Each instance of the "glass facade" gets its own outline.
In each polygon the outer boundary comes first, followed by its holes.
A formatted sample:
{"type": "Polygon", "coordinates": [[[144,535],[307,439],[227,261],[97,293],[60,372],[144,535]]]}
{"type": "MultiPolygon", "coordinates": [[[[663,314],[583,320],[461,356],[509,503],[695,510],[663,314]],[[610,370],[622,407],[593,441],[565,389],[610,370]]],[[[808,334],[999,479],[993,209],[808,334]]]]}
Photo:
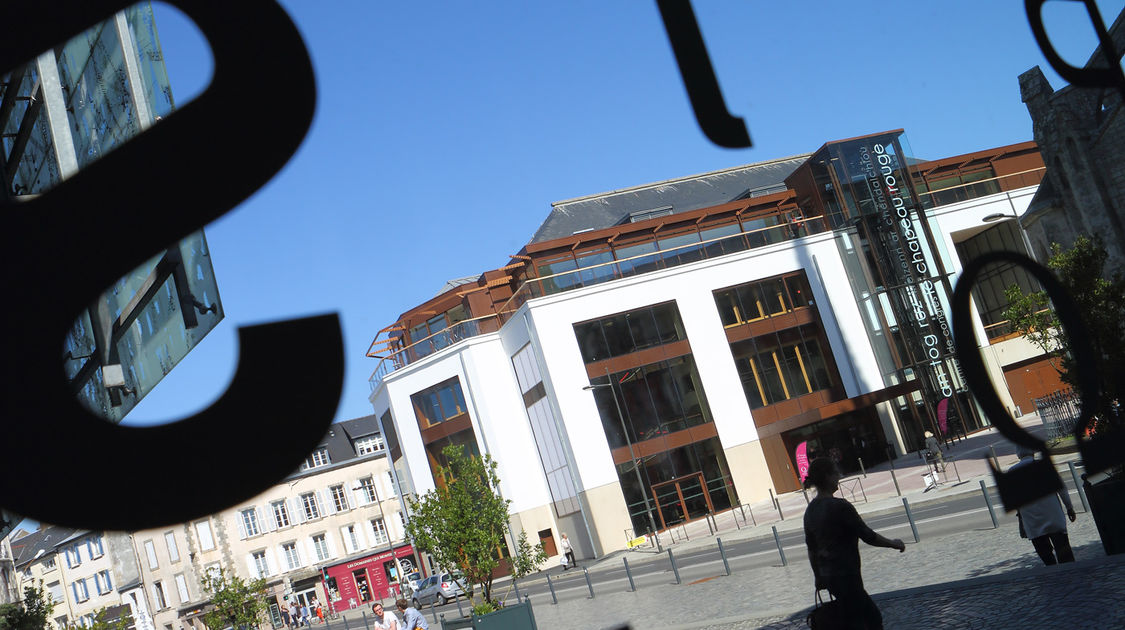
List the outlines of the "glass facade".
{"type": "MultiPolygon", "coordinates": [[[[0,122],[5,180],[2,187],[5,198],[43,193],[173,112],[175,107],[159,44],[150,4],[137,4],[22,66],[3,79],[7,86],[0,122]]],[[[62,348],[64,369],[79,400],[92,411],[117,423],[224,317],[204,234],[200,230],[160,253],[117,282],[77,318],[62,348]]]]}
{"type": "Polygon", "coordinates": [[[466,404],[458,378],[454,377],[411,396],[413,405],[419,425],[423,430],[432,427],[466,413],[466,404]]]}
{"type": "Polygon", "coordinates": [[[724,455],[713,428],[713,421],[695,362],[686,344],[675,346],[679,355],[650,363],[631,353],[654,347],[665,347],[686,340],[676,303],[668,302],[573,325],[587,365],[612,358],[620,367],[589,380],[607,441],[613,454],[635,532],[650,532],[654,523],[660,529],[738,504],[724,455]]]}
{"type": "MultiPolygon", "coordinates": [[[[875,317],[887,338],[891,365],[880,365],[885,376],[896,382],[920,378],[923,389],[924,418],[903,425],[908,450],[920,447],[924,429],[942,435],[950,432],[949,409],[972,430],[980,425],[975,409],[961,407],[966,386],[955,354],[948,316],[950,309],[949,256],[932,235],[931,219],[916,194],[908,147],[903,132],[895,131],[828,144],[811,157],[800,170],[804,172],[790,179],[803,189],[798,191],[823,209],[833,227],[842,229],[841,254],[854,256],[860,264],[845,265],[852,277],[856,300],[875,317]]],[[[877,357],[888,358],[877,349],[877,357]]]]}
{"type": "Polygon", "coordinates": [[[585,363],[590,363],[620,356],[648,348],[687,339],[675,303],[670,302],[573,325],[585,363]]]}
{"type": "Polygon", "coordinates": [[[752,410],[813,392],[830,388],[837,383],[832,374],[833,370],[826,363],[821,347],[819,327],[815,325],[808,325],[763,335],[731,344],[731,349],[747,399],[752,410]]]}

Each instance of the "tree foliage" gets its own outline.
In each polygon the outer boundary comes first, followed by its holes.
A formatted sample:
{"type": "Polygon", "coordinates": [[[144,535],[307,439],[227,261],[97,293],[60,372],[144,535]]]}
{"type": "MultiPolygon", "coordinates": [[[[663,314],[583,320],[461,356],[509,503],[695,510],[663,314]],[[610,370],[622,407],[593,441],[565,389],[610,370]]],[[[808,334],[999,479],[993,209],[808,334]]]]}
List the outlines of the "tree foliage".
{"type": "Polygon", "coordinates": [[[1084,331],[1067,331],[1062,326],[1045,291],[1025,293],[1015,284],[1004,292],[1009,305],[1003,316],[1008,319],[1014,332],[1020,333],[1046,353],[1060,374],[1060,379],[1076,390],[1080,389],[1071,348],[1071,334],[1082,334],[1091,344],[1099,361],[1098,376],[1102,397],[1097,432],[1121,426],[1120,420],[1112,410],[1112,402],[1123,395],[1122,376],[1125,372],[1125,279],[1120,272],[1108,274],[1106,268],[1108,254],[1099,237],[1089,238],[1080,235],[1071,248],[1066,249],[1057,243],[1051,245],[1052,252],[1047,264],[1076,303],[1084,326],[1084,331]]]}
{"type": "Polygon", "coordinates": [[[39,583],[24,587],[24,596],[22,600],[16,603],[0,605],[0,630],[42,630],[46,628],[55,604],[41,581],[39,583]]]}
{"type": "MultiPolygon", "coordinates": [[[[407,532],[417,548],[431,555],[443,569],[459,568],[464,574],[469,597],[476,604],[474,584],[481,585],[482,605],[494,605],[492,588],[493,572],[499,565],[506,544],[504,535],[509,522],[508,501],[500,496],[496,462],[487,453],[482,457],[465,454],[463,445],[449,445],[441,451],[448,465],[438,467],[438,487],[410,503],[412,516],[407,526],[407,532]]],[[[520,560],[518,555],[513,563],[516,569],[520,560]]]]}
{"type": "MultiPolygon", "coordinates": [[[[127,613],[128,607],[123,605],[119,607],[126,613],[112,618],[109,617],[109,610],[103,607],[94,613],[93,623],[87,627],[90,630],[127,630],[129,626],[133,623],[133,618],[127,613]]],[[[71,624],[71,629],[76,629],[84,627],[76,624],[71,624]]]]}
{"type": "Polygon", "coordinates": [[[250,626],[257,626],[263,618],[267,608],[266,595],[266,580],[262,578],[246,581],[236,575],[228,575],[225,570],[209,571],[201,580],[202,589],[210,598],[213,608],[204,615],[203,620],[209,630],[222,630],[228,627],[238,629],[250,626]]]}

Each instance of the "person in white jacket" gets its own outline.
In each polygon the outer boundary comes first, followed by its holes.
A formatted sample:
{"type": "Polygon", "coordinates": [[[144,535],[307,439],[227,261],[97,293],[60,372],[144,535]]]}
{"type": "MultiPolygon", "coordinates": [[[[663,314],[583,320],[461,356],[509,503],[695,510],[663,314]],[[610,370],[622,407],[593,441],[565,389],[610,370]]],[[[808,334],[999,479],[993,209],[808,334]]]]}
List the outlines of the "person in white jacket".
{"type": "MultiPolygon", "coordinates": [[[[1066,515],[1072,523],[1077,519],[1068,492],[1064,489],[1036,500],[1020,508],[1018,513],[1024,536],[1030,539],[1037,553],[1046,565],[1051,565],[1075,561],[1074,554],[1069,542],[1066,522],[1060,502],[1066,507],[1066,515]]],[[[1020,461],[1011,467],[1011,471],[1029,465],[1034,461],[1034,451],[1020,445],[1017,450],[1020,461]]]]}
{"type": "Polygon", "coordinates": [[[560,545],[567,563],[568,564],[564,564],[564,570],[577,566],[571,544],[566,533],[561,533],[560,545]]]}

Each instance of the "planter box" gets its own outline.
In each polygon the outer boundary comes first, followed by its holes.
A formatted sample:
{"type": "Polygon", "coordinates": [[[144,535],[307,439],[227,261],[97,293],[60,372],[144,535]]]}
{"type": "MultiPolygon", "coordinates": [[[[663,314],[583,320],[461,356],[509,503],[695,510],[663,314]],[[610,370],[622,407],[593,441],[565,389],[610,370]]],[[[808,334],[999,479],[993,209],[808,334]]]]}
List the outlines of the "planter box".
{"type": "Polygon", "coordinates": [[[522,603],[509,605],[497,611],[484,615],[474,615],[470,618],[459,618],[451,620],[442,619],[441,626],[443,630],[453,630],[465,628],[472,628],[476,630],[537,630],[530,600],[522,603]]]}
{"type": "Polygon", "coordinates": [[[1125,475],[1119,474],[1093,484],[1087,481],[1083,484],[1085,493],[1106,554],[1111,555],[1125,552],[1125,475]]]}

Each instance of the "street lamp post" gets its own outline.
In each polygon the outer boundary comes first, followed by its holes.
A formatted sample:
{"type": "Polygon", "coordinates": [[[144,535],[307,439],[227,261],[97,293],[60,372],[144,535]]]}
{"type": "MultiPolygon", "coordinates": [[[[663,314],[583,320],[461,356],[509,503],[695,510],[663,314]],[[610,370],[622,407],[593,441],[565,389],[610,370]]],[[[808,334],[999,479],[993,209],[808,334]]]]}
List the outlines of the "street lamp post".
{"type": "MultiPolygon", "coordinates": [[[[658,549],[661,548],[658,532],[645,485],[639,471],[638,461],[635,455],[632,443],[628,435],[628,430],[625,424],[621,406],[616,393],[611,382],[604,384],[591,384],[583,387],[584,390],[592,390],[606,387],[610,388],[621,425],[623,436],[629,449],[631,461],[644,502],[651,529],[656,539],[658,549]]],[[[609,372],[607,367],[606,374],[608,380],[609,372]]]]}

